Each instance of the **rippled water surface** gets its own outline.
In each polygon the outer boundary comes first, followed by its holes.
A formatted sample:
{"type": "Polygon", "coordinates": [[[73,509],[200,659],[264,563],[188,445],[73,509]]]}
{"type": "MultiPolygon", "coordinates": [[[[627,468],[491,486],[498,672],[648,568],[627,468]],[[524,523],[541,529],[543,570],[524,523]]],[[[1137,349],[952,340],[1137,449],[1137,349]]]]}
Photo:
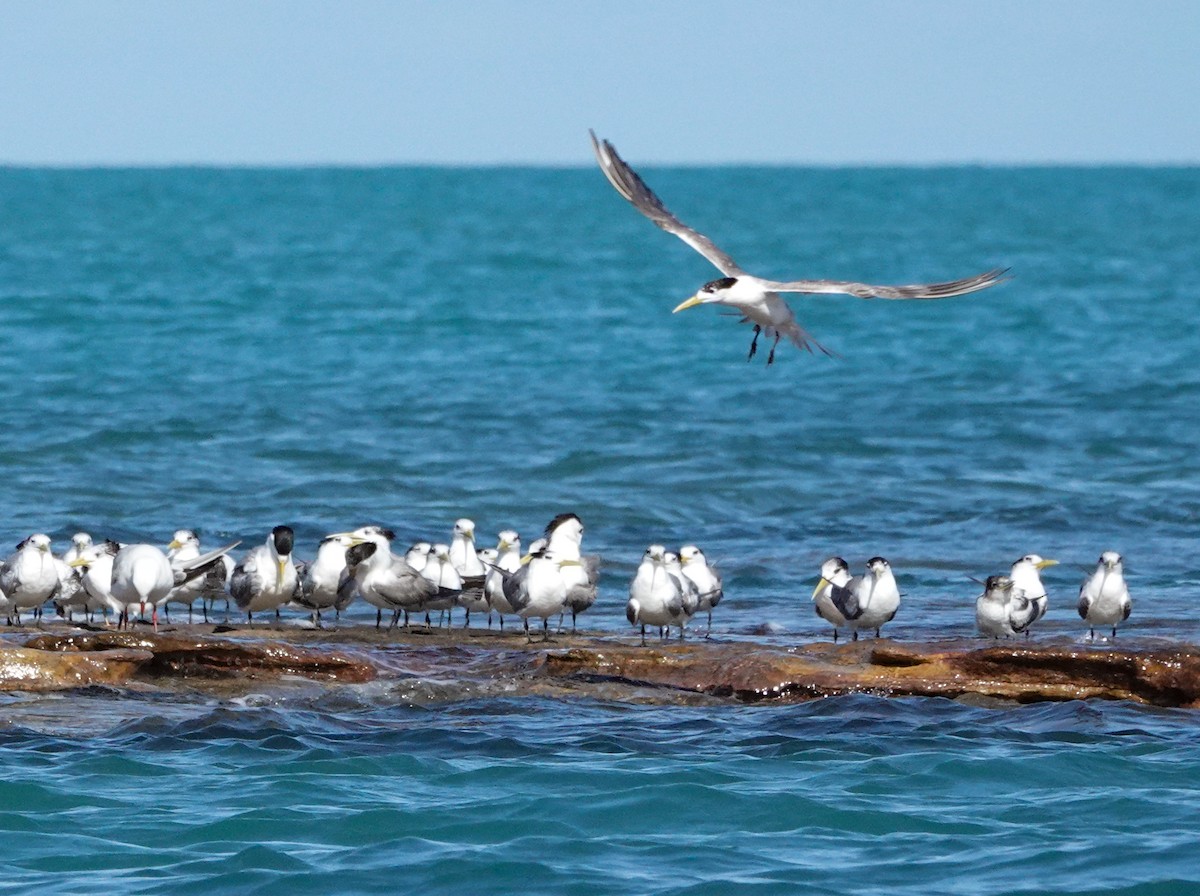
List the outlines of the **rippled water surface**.
{"type": "MultiPolygon", "coordinates": [[[[209,543],[235,538],[258,542],[275,523],[293,524],[304,555],[324,533],[375,520],[395,528],[401,540],[447,540],[453,519],[470,515],[487,534],[512,525],[530,540],[554,513],[574,509],[587,523],[586,549],[605,555],[602,594],[586,625],[622,631],[625,585],[646,543],[696,541],[723,566],[728,594],[713,625],[719,638],[748,638],[764,622],[781,641],[825,637],[807,602],[821,559],[838,552],[857,568],[874,553],[890,558],[906,596],[891,633],[899,639],[970,635],[978,578],[1033,550],[1063,561],[1046,575],[1052,605],[1041,638],[1079,639],[1074,592],[1102,549],[1124,554],[1135,610],[1123,637],[1131,644],[1200,639],[1194,556],[1200,495],[1200,333],[1194,325],[1200,279],[1200,171],[1193,169],[646,170],[671,208],[762,274],[915,282],[1011,266],[1011,282],[975,296],[935,303],[866,302],[842,297],[796,298],[797,316],[839,359],[781,351],[774,367],[745,362],[750,332],[706,309],[668,313],[714,273],[701,257],[630,210],[594,170],[298,170],[0,171],[0,485],[3,544],[46,530],[61,548],[74,530],[161,543],[187,525],[209,543]]],[[[0,802],[8,883],[50,892],[596,892],[724,892],[737,885],[779,892],[928,893],[1195,892],[1198,787],[1193,714],[1091,704],[986,709],[943,702],[840,698],[794,707],[662,707],[515,698],[419,700],[366,686],[228,702],[119,691],[5,699],[0,727],[0,802]]]]}

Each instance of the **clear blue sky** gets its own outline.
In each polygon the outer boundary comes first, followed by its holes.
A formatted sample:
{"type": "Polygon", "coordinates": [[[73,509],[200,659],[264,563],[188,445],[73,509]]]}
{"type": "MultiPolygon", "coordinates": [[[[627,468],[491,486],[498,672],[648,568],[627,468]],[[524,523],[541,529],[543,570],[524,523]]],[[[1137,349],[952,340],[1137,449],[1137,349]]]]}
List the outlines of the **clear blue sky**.
{"type": "Polygon", "coordinates": [[[639,164],[670,162],[868,163],[1015,162],[1200,162],[1200,1],[1118,2],[1071,0],[860,2],[541,0],[526,2],[250,2],[88,2],[0,0],[0,163],[53,164],[591,163],[585,129],[593,126],[639,164]]]}

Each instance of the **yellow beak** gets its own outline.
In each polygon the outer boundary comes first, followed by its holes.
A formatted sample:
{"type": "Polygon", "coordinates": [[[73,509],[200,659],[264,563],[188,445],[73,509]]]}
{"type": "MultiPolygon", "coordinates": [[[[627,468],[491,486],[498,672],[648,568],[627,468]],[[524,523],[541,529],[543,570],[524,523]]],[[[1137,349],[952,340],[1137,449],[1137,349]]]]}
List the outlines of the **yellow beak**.
{"type": "Polygon", "coordinates": [[[1036,564],[1036,568],[1043,569],[1054,565],[1058,565],[1059,561],[1051,559],[1043,559],[1040,563],[1036,564]]]}
{"type": "Polygon", "coordinates": [[[816,597],[827,585],[832,584],[822,576],[817,584],[812,594],[812,599],[815,599],[816,597]]]}
{"type": "Polygon", "coordinates": [[[699,304],[703,303],[703,299],[697,293],[683,302],[673,309],[673,314],[699,304]]]}
{"type": "Polygon", "coordinates": [[[282,588],[284,580],[286,565],[286,561],[282,559],[277,561],[277,587],[282,588]]]}
{"type": "Polygon", "coordinates": [[[80,567],[88,565],[89,561],[83,558],[76,558],[69,562],[67,565],[71,567],[80,567]]]}
{"type": "Polygon", "coordinates": [[[182,547],[182,543],[177,540],[173,540],[169,543],[168,548],[170,550],[176,550],[182,547]]]}

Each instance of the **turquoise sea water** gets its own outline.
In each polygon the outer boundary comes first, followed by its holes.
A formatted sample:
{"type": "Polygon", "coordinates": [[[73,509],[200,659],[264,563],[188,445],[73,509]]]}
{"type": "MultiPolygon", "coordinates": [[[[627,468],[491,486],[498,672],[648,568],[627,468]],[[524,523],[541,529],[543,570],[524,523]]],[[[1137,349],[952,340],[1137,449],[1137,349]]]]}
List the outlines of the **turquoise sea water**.
{"type": "MultiPolygon", "coordinates": [[[[46,530],[61,547],[74,530],[161,543],[187,525],[209,544],[237,537],[258,543],[275,523],[293,524],[304,555],[322,534],[371,521],[391,525],[402,540],[446,540],[454,518],[470,515],[487,534],[512,525],[530,540],[553,514],[572,509],[588,524],[584,548],[606,557],[601,597],[585,625],[622,632],[626,584],[646,543],[695,541],[723,566],[728,597],[713,622],[718,638],[826,638],[807,601],[821,560],[838,552],[857,568],[874,553],[889,557],[906,596],[890,634],[902,640],[970,635],[976,584],[1030,550],[1063,561],[1046,575],[1052,607],[1039,639],[1079,640],[1075,589],[1102,549],[1124,554],[1135,610],[1120,638],[1132,644],[1200,639],[1195,537],[1200,500],[1200,334],[1194,324],[1200,279],[1200,171],[1193,169],[731,169],[644,171],[671,208],[761,274],[916,282],[1011,266],[1013,281],[975,296],[935,303],[866,302],[842,297],[796,298],[798,317],[839,359],[782,348],[772,369],[745,360],[750,331],[705,309],[668,313],[715,272],[699,256],[634,213],[593,170],[292,170],[0,171],[0,483],[7,540],[46,530]]],[[[49,892],[597,892],[724,892],[735,884],[778,893],[1188,893],[1200,888],[1195,714],[1091,703],[986,709],[933,700],[834,699],[792,707],[633,706],[362,686],[229,702],[100,689],[45,699],[13,694],[0,703],[0,830],[6,831],[5,882],[49,892]]]]}

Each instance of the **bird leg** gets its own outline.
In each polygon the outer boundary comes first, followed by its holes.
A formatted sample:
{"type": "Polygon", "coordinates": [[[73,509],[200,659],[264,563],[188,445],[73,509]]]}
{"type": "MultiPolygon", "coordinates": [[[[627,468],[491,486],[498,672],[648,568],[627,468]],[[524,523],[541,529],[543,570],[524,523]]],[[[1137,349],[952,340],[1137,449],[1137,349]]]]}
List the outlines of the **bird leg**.
{"type": "Polygon", "coordinates": [[[773,344],[768,356],[767,367],[774,363],[776,348],[780,340],[780,334],[777,333],[773,344]]]}
{"type": "Polygon", "coordinates": [[[532,637],[530,631],[529,632],[528,617],[523,620],[524,624],[524,628],[527,638],[527,644],[532,642],[532,637]]]}
{"type": "Polygon", "coordinates": [[[761,325],[756,324],[753,329],[754,334],[748,355],[747,360],[751,360],[755,356],[757,349],[757,343],[759,335],[761,332],[761,325]]]}
{"type": "Polygon", "coordinates": [[[641,623],[641,646],[646,646],[646,628],[645,623],[641,623]]]}

